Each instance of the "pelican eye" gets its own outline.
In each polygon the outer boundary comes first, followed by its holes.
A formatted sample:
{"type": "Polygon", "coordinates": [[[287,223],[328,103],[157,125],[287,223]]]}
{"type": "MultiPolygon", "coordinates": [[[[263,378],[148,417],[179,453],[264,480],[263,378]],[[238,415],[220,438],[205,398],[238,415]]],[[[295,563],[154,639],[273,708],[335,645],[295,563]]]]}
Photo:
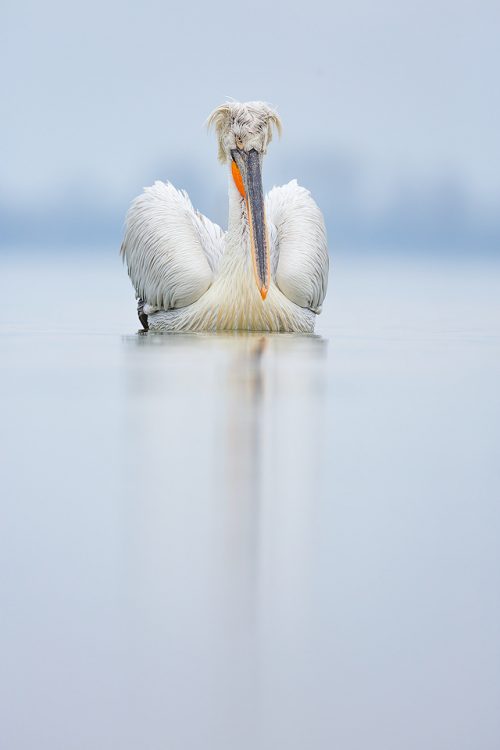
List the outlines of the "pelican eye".
{"type": "Polygon", "coordinates": [[[236,140],[236,144],[237,148],[242,149],[243,149],[243,144],[241,140],[242,139],[237,138],[236,140]]]}

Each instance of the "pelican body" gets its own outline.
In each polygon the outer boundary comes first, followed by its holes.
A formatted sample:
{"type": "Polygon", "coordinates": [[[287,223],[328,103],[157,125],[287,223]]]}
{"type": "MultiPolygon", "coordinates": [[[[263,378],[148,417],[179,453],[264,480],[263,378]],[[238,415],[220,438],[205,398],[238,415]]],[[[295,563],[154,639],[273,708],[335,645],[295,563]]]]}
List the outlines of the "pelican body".
{"type": "Polygon", "coordinates": [[[162,332],[231,330],[312,332],[327,289],[329,263],[325,228],[322,214],[308,191],[293,181],[281,187],[275,187],[264,197],[262,182],[262,162],[275,127],[281,133],[281,124],[277,114],[263,102],[236,103],[231,102],[218,107],[209,117],[208,124],[215,127],[218,141],[219,160],[229,165],[229,218],[226,232],[194,209],[186,193],[178,190],[170,183],[156,182],[133,201],[127,215],[122,251],[138,300],[139,317],[145,329],[162,332]]]}

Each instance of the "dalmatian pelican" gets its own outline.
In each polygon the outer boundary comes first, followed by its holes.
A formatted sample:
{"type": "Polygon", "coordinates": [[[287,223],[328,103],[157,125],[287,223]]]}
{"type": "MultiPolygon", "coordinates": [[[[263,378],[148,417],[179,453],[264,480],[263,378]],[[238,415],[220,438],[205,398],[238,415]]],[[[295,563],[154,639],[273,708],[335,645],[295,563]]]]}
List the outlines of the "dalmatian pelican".
{"type": "Polygon", "coordinates": [[[236,330],[283,332],[312,332],[327,289],[329,261],[324,220],[310,193],[294,180],[280,187],[274,187],[264,198],[262,178],[262,162],[275,127],[281,135],[281,122],[276,112],[263,102],[228,102],[214,109],[206,124],[214,127],[217,135],[219,160],[229,166],[229,228],[225,231],[194,209],[187,194],[167,182],[156,182],[133,201],[126,218],[125,233],[121,251],[137,296],[139,317],[144,329],[158,332],[236,330]]]}

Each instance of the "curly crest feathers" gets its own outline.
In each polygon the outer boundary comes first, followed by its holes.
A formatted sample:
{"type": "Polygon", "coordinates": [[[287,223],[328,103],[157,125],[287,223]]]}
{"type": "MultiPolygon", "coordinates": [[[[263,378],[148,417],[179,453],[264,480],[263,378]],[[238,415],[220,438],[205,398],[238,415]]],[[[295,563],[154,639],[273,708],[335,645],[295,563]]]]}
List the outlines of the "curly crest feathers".
{"type": "Polygon", "coordinates": [[[253,148],[262,153],[266,153],[267,147],[272,139],[274,126],[280,136],[282,131],[282,124],[277,112],[265,103],[256,101],[244,103],[234,102],[226,102],[215,109],[207,119],[207,128],[214,127],[218,141],[218,157],[222,164],[226,162],[231,149],[236,147],[236,142],[242,143],[246,150],[253,148]]]}
{"type": "Polygon", "coordinates": [[[218,141],[218,158],[221,163],[226,162],[226,155],[222,143],[222,137],[223,131],[227,128],[230,117],[231,110],[230,109],[230,105],[227,103],[219,106],[210,114],[207,120],[206,125],[209,130],[213,127],[216,133],[218,141]]]}

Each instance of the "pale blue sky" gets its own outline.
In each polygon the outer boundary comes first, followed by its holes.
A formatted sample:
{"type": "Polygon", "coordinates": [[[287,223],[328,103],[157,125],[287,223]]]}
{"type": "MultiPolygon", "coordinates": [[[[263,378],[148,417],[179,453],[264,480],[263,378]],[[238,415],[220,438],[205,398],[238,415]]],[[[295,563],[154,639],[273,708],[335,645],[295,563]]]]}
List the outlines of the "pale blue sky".
{"type": "Polygon", "coordinates": [[[296,161],[303,163],[309,151],[346,154],[362,167],[364,188],[374,204],[404,180],[423,181],[444,177],[463,184],[479,204],[492,207],[500,198],[500,113],[498,77],[500,66],[500,12],[498,2],[447,0],[416,2],[352,0],[348,3],[309,2],[191,3],[100,1],[77,2],[3,0],[0,25],[1,147],[0,199],[7,204],[42,202],[76,184],[95,186],[120,202],[171,159],[198,169],[220,189],[224,179],[216,162],[215,142],[202,129],[207,114],[228,95],[241,100],[260,98],[277,105],[285,125],[281,145],[274,144],[266,169],[272,183],[272,159],[285,159],[292,178],[296,161]]]}

